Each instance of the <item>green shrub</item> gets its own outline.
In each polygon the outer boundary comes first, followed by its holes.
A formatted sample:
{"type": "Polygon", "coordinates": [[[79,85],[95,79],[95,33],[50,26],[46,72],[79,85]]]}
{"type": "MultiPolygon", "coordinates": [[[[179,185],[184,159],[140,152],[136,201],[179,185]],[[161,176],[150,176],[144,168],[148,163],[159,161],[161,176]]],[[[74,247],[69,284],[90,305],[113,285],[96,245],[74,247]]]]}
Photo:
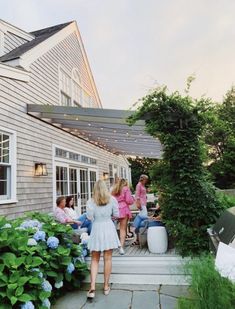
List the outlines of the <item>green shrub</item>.
{"type": "Polygon", "coordinates": [[[216,194],[220,202],[224,208],[225,209],[232,207],[234,207],[235,205],[235,196],[229,195],[219,191],[217,191],[216,194]]]}
{"type": "Polygon", "coordinates": [[[155,181],[162,193],[159,201],[162,211],[162,217],[167,226],[169,232],[174,239],[176,247],[182,255],[189,255],[198,254],[203,251],[208,250],[208,240],[206,230],[219,217],[222,207],[215,193],[215,189],[208,179],[207,172],[203,164],[205,157],[205,147],[202,141],[203,130],[210,114],[210,101],[205,99],[195,100],[188,96],[183,96],[176,92],[169,95],[166,88],[161,88],[155,90],[151,93],[142,99],[142,104],[138,110],[129,119],[130,124],[133,124],[140,119],[145,119],[146,123],[146,131],[155,138],[158,138],[163,146],[163,155],[161,160],[151,168],[150,174],[153,181],[155,181]]]}
{"type": "Polygon", "coordinates": [[[72,228],[67,225],[63,225],[56,222],[49,215],[34,213],[27,217],[9,221],[0,216],[0,292],[1,300],[0,309],[21,308],[39,308],[44,309],[50,307],[49,299],[53,301],[64,290],[75,288],[80,286],[82,280],[87,273],[87,267],[82,254],[82,246],[73,244],[72,239],[72,228]]]}
{"type": "Polygon", "coordinates": [[[187,272],[190,271],[192,275],[191,280],[191,285],[189,289],[190,294],[190,298],[180,298],[178,302],[178,309],[235,309],[235,285],[230,281],[226,278],[223,278],[215,268],[214,259],[210,256],[205,256],[191,263],[187,267],[187,272]]]}

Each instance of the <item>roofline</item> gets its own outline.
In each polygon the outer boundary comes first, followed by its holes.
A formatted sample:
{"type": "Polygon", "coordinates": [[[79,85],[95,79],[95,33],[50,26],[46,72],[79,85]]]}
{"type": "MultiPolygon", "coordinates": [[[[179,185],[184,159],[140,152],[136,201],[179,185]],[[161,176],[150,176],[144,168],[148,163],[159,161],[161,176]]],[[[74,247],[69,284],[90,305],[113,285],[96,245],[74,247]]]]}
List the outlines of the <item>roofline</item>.
{"type": "Polygon", "coordinates": [[[94,88],[94,93],[99,106],[99,107],[103,108],[100,98],[96,85],[92,71],[89,63],[87,55],[83,42],[78,26],[76,21],[74,21],[76,28],[76,32],[81,48],[82,53],[87,67],[89,76],[92,84],[93,90],[94,88]]]}
{"type": "Polygon", "coordinates": [[[28,41],[30,41],[36,37],[34,35],[27,32],[1,19],[0,20],[0,30],[5,33],[8,32],[10,32],[17,36],[22,38],[28,41]]]}
{"type": "Polygon", "coordinates": [[[89,63],[88,59],[81,36],[76,21],[73,21],[62,29],[57,32],[48,38],[29,50],[17,58],[5,61],[3,62],[12,66],[19,66],[29,70],[31,63],[35,61],[41,56],[52,48],[64,39],[69,35],[75,32],[79,41],[82,53],[88,72],[91,82],[95,97],[100,108],[102,105],[98,92],[94,79],[89,63]]]}
{"type": "Polygon", "coordinates": [[[22,69],[12,67],[5,64],[0,63],[0,77],[4,77],[8,78],[25,82],[29,82],[30,80],[30,73],[22,69]]]}

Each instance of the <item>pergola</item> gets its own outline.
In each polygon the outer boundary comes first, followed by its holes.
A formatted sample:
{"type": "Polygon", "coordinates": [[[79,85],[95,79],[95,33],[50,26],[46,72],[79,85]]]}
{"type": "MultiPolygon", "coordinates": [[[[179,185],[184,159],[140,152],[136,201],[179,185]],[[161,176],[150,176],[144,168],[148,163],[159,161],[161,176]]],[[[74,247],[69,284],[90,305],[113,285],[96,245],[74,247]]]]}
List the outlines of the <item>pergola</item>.
{"type": "Polygon", "coordinates": [[[145,120],[138,120],[135,125],[129,126],[126,121],[129,116],[133,114],[133,111],[106,109],[73,107],[48,105],[41,105],[27,104],[27,113],[41,120],[72,134],[106,150],[116,154],[154,158],[161,158],[162,147],[158,139],[151,136],[145,132],[145,120]]]}

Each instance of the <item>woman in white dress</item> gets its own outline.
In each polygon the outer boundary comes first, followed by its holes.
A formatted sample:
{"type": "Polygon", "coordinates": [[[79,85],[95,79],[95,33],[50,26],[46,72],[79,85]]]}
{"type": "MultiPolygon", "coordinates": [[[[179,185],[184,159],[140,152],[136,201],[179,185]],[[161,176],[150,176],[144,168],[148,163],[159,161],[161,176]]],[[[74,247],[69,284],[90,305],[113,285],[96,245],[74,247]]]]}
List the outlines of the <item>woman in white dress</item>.
{"type": "Polygon", "coordinates": [[[91,280],[90,289],[87,294],[88,299],[93,299],[95,296],[95,286],[101,252],[103,252],[104,264],[104,295],[108,295],[110,291],[109,281],[112,268],[112,253],[113,249],[120,247],[120,243],[112,218],[118,218],[119,216],[118,204],[115,198],[111,196],[104,181],[100,180],[95,183],[94,189],[93,198],[87,202],[87,215],[88,219],[93,221],[90,237],[88,244],[88,248],[91,252],[91,280]]]}

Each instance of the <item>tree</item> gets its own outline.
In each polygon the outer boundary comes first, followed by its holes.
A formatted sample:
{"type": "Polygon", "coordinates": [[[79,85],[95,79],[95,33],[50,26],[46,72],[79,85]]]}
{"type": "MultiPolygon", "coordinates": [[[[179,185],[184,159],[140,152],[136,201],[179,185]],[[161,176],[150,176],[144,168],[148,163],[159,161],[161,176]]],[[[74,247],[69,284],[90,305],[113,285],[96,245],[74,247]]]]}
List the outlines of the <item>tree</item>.
{"type": "Polygon", "coordinates": [[[151,172],[157,184],[162,192],[160,202],[163,213],[163,219],[166,224],[170,234],[175,238],[176,246],[180,253],[184,255],[196,254],[208,248],[208,242],[206,230],[208,226],[212,224],[219,215],[222,208],[216,196],[214,187],[210,182],[205,168],[203,164],[204,156],[204,147],[202,139],[203,131],[211,114],[211,101],[205,99],[195,100],[188,96],[182,96],[177,92],[169,94],[166,87],[155,90],[142,99],[142,104],[134,114],[129,119],[129,123],[133,124],[140,119],[145,119],[147,132],[159,139],[163,146],[164,152],[162,161],[153,167],[151,172]]]}
{"type": "Polygon", "coordinates": [[[135,188],[139,180],[140,175],[143,174],[150,176],[149,172],[151,171],[153,165],[157,162],[158,162],[158,159],[144,158],[137,157],[135,158],[129,157],[128,160],[131,165],[132,183],[133,188],[135,188]]]}
{"type": "Polygon", "coordinates": [[[206,142],[209,146],[209,157],[211,161],[208,168],[212,176],[212,178],[216,186],[222,189],[231,188],[235,188],[235,87],[232,87],[230,91],[228,91],[222,104],[216,106],[214,109],[213,118],[212,116],[205,132],[205,138],[206,142]]]}

